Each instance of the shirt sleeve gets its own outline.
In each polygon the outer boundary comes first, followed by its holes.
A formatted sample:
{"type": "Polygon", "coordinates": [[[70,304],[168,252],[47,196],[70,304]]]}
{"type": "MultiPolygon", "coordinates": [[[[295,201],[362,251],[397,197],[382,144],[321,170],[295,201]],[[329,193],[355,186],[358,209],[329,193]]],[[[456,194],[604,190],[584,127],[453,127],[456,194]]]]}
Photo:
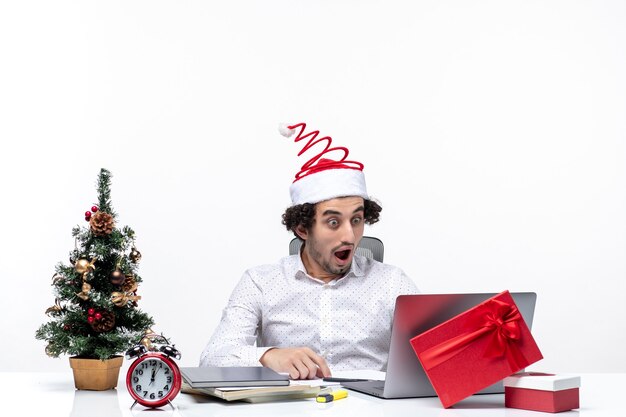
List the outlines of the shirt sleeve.
{"type": "Polygon", "coordinates": [[[219,324],[201,355],[200,366],[260,366],[259,359],[270,347],[264,347],[260,348],[256,346],[256,340],[261,319],[261,308],[263,296],[261,289],[256,284],[248,272],[246,272],[232,293],[227,305],[224,310],[219,324]]]}

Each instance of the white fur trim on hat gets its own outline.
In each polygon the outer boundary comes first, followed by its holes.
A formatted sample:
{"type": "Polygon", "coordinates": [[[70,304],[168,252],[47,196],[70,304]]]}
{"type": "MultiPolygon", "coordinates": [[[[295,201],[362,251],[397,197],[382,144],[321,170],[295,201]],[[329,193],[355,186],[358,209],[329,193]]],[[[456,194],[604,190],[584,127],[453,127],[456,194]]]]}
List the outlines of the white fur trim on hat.
{"type": "Polygon", "coordinates": [[[319,202],[341,197],[357,196],[368,199],[364,174],[361,170],[346,168],[335,168],[321,171],[304,176],[293,183],[290,187],[290,194],[293,205],[297,205],[305,203],[310,203],[314,204],[319,202]]]}

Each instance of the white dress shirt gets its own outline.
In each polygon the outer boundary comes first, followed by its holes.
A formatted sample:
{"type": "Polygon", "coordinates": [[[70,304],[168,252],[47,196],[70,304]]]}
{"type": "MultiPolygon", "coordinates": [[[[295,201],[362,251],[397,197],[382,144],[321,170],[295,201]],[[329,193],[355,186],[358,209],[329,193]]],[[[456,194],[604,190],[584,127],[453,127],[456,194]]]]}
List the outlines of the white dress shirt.
{"type": "Polygon", "coordinates": [[[331,370],[350,370],[361,369],[386,370],[392,320],[396,297],[402,294],[413,294],[419,292],[414,283],[401,269],[355,254],[350,271],[344,277],[325,283],[308,275],[299,255],[288,256],[280,260],[278,264],[260,266],[246,271],[231,295],[218,326],[201,356],[200,366],[260,366],[259,358],[270,348],[308,347],[325,358],[331,370]]]}

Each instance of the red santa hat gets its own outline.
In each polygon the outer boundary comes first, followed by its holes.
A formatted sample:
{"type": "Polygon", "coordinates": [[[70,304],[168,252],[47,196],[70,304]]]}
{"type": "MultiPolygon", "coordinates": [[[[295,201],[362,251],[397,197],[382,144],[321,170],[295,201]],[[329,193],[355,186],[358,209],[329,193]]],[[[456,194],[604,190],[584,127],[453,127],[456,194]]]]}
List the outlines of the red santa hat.
{"type": "Polygon", "coordinates": [[[300,123],[292,125],[280,124],[279,131],[282,135],[289,138],[297,133],[294,142],[309,139],[298,154],[300,156],[312,147],[319,143],[325,145],[323,149],[304,164],[299,172],[295,175],[295,179],[290,187],[291,200],[293,205],[308,203],[314,204],[323,201],[339,197],[358,196],[367,199],[368,197],[363,169],[364,165],[358,161],[347,160],[349,151],[346,147],[338,146],[332,147],[332,138],[328,136],[318,138],[319,131],[313,131],[305,134],[306,124],[300,123]],[[326,158],[331,153],[342,156],[339,160],[326,158]]]}

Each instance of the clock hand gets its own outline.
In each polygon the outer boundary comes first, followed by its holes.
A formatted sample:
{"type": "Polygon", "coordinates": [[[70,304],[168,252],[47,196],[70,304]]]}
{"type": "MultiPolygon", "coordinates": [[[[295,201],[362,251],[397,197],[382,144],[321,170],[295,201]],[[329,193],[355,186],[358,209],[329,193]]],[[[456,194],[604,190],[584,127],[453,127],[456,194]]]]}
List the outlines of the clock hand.
{"type": "Polygon", "coordinates": [[[161,370],[159,369],[153,369],[152,371],[151,380],[149,385],[153,384],[155,382],[155,378],[158,373],[161,370]]]}

